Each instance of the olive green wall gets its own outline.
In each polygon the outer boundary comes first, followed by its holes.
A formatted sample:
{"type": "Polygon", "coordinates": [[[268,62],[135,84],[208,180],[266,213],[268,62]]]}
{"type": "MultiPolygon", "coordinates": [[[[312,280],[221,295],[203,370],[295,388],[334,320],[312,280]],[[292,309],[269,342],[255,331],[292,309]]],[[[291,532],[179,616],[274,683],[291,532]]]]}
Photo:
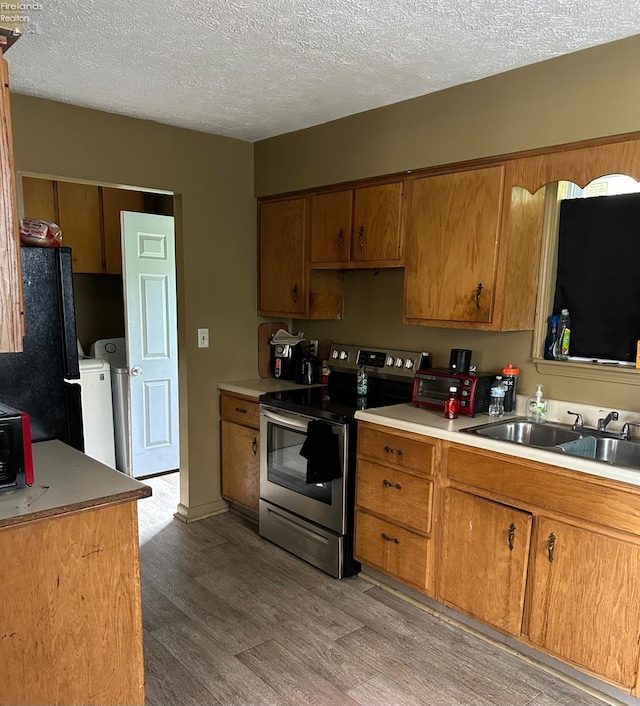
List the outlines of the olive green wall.
{"type": "MultiPolygon", "coordinates": [[[[261,196],[388,173],[592,138],[640,130],[640,35],[436,93],[256,143],[255,148],[256,195],[261,196]]],[[[300,329],[310,338],[431,351],[436,365],[446,365],[450,347],[467,347],[474,350],[473,362],[481,369],[492,370],[510,362],[522,368],[520,391],[533,393],[536,382],[542,382],[549,397],[640,411],[640,397],[637,386],[592,382],[538,374],[531,361],[532,334],[468,332],[402,325],[402,271],[360,272],[346,273],[345,318],[339,322],[294,322],[294,330],[300,329]]]]}
{"type": "Polygon", "coordinates": [[[12,107],[16,168],[28,173],[111,184],[164,190],[176,193],[176,238],[178,281],[178,309],[181,428],[181,513],[190,518],[217,511],[227,505],[220,499],[219,466],[218,380],[256,376],[257,365],[256,264],[255,200],[253,196],[253,144],[19,95],[12,95],[12,107]],[[196,348],[198,327],[209,327],[211,348],[196,348]]]}

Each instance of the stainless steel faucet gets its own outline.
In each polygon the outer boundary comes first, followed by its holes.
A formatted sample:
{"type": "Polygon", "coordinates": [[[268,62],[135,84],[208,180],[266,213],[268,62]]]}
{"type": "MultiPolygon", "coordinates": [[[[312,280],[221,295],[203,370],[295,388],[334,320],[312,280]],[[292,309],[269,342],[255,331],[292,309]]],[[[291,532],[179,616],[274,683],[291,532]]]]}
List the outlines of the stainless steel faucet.
{"type": "Polygon", "coordinates": [[[567,410],[567,414],[574,415],[576,418],[572,426],[572,430],[579,431],[584,428],[584,421],[582,413],[578,413],[567,410]]]}
{"type": "Polygon", "coordinates": [[[631,427],[640,427],[640,423],[636,423],[626,422],[622,428],[621,435],[621,439],[625,440],[629,440],[631,437],[631,427]]]}
{"type": "Polygon", "coordinates": [[[612,421],[617,421],[619,416],[617,411],[610,411],[605,418],[601,418],[597,420],[597,430],[601,432],[605,431],[608,424],[612,421]]]}

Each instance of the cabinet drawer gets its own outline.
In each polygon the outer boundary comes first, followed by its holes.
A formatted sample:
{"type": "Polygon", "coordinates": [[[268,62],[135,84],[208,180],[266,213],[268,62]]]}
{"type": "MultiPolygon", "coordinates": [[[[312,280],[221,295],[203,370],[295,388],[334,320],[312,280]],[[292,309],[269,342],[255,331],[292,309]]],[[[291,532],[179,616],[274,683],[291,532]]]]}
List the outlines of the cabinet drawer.
{"type": "Polygon", "coordinates": [[[221,394],[220,402],[221,406],[221,417],[229,421],[258,429],[259,427],[259,403],[248,400],[244,398],[226,394],[221,394]]]}
{"type": "Polygon", "coordinates": [[[432,475],[434,445],[424,440],[407,436],[401,436],[370,425],[360,424],[358,430],[358,453],[397,467],[409,469],[425,475],[432,475]]]}
{"type": "Polygon", "coordinates": [[[433,482],[424,478],[409,474],[399,470],[375,464],[362,459],[358,461],[356,502],[359,506],[386,517],[393,522],[397,522],[421,532],[430,532],[431,517],[433,482]]]}
{"type": "Polygon", "coordinates": [[[362,511],[356,511],[355,555],[357,560],[423,590],[430,587],[430,574],[428,560],[429,539],[422,537],[391,523],[380,520],[362,511]]]}

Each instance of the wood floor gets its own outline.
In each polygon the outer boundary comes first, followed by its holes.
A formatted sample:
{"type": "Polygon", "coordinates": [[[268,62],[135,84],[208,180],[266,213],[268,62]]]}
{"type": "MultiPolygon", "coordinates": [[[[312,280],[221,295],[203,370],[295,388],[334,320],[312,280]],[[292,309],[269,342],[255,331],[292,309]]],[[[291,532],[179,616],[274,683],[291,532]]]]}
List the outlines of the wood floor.
{"type": "Polygon", "coordinates": [[[144,481],[153,487],[153,497],[139,502],[147,700],[148,706],[263,705],[313,705],[416,706],[496,704],[502,706],[601,706],[602,702],[587,693],[357,577],[338,582],[259,537],[254,526],[230,512],[188,525],[172,517],[178,501],[177,474],[144,481]]]}

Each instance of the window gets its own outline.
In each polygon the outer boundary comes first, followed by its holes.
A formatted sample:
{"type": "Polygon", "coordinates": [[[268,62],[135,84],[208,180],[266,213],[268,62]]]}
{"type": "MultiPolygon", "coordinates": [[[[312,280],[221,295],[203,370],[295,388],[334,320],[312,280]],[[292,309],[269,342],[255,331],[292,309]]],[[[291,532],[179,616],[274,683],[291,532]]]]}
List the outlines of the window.
{"type": "Polygon", "coordinates": [[[547,318],[567,307],[573,320],[569,362],[635,367],[636,344],[640,337],[640,184],[630,177],[622,175],[609,175],[593,181],[583,189],[571,183],[563,182],[547,188],[547,239],[543,264],[543,272],[538,302],[538,321],[534,343],[535,356],[542,357],[547,318]]]}

